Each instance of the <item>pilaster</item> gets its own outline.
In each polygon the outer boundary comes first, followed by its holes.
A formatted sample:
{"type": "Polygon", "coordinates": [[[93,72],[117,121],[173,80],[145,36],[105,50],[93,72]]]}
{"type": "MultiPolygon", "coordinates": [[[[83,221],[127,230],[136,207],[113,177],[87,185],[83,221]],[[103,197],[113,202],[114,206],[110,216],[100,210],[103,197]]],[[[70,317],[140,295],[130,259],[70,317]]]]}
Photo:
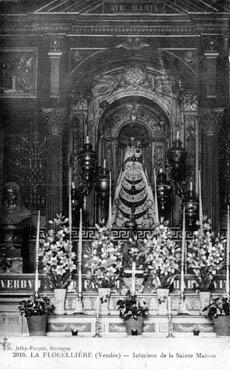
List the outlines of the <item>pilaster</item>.
{"type": "Polygon", "coordinates": [[[58,40],[54,40],[51,45],[51,49],[48,55],[50,59],[50,97],[53,98],[58,98],[60,93],[60,64],[62,53],[60,49],[59,41],[58,40]]]}
{"type": "Polygon", "coordinates": [[[218,162],[219,133],[224,113],[223,109],[211,109],[206,108],[201,111],[199,117],[202,136],[201,143],[201,166],[202,190],[203,206],[204,214],[208,216],[212,220],[213,228],[218,231],[219,227],[219,166],[218,162]]]}
{"type": "Polygon", "coordinates": [[[43,109],[43,116],[47,121],[48,126],[49,130],[47,162],[47,176],[48,180],[47,193],[48,214],[48,219],[53,219],[57,214],[62,212],[62,201],[63,177],[62,144],[62,136],[63,130],[66,120],[66,111],[62,108],[49,108],[47,109],[43,109]]]}

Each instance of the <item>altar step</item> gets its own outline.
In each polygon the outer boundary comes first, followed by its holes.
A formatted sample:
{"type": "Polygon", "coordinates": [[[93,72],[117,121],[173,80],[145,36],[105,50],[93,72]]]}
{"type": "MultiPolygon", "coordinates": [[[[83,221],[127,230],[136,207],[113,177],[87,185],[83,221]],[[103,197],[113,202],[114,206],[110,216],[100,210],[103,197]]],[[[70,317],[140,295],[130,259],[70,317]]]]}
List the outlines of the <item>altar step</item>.
{"type": "MultiPolygon", "coordinates": [[[[73,332],[77,332],[77,336],[93,337],[96,332],[97,321],[95,316],[90,316],[84,314],[80,315],[50,315],[48,320],[47,335],[50,336],[71,336],[73,332]]],[[[198,326],[200,330],[200,336],[205,337],[216,337],[212,323],[204,316],[190,315],[177,315],[172,316],[171,325],[171,331],[175,337],[188,337],[193,336],[193,330],[195,326],[198,326]]],[[[170,331],[168,317],[156,315],[151,317],[144,321],[143,337],[166,337],[170,331]]],[[[99,321],[100,323],[99,328],[100,335],[103,337],[122,337],[126,336],[126,332],[124,323],[119,316],[102,316],[99,321]]]]}

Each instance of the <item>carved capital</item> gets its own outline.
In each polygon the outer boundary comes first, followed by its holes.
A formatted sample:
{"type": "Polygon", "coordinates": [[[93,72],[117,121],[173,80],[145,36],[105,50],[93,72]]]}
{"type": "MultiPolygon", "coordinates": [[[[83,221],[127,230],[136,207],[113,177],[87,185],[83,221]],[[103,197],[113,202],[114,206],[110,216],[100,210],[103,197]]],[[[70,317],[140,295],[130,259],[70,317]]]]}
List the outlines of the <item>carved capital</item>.
{"type": "Polygon", "coordinates": [[[220,109],[203,109],[200,113],[199,119],[201,127],[202,130],[204,135],[209,136],[218,135],[221,125],[224,113],[224,109],[222,108],[218,108],[220,109]]]}
{"type": "Polygon", "coordinates": [[[66,110],[62,108],[43,108],[42,111],[42,115],[45,120],[47,120],[47,123],[49,128],[52,135],[58,136],[62,134],[64,126],[66,122],[67,116],[66,110]]]}

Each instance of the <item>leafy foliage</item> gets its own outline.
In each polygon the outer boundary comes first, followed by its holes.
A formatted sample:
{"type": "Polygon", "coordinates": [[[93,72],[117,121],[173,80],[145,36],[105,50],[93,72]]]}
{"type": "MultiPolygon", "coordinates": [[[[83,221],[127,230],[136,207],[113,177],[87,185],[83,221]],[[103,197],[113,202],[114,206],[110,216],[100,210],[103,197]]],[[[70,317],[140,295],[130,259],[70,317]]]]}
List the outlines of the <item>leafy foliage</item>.
{"type": "Polygon", "coordinates": [[[144,318],[147,318],[149,309],[148,308],[145,300],[137,301],[137,296],[131,294],[129,290],[126,295],[126,299],[124,300],[118,300],[117,303],[118,308],[120,317],[125,320],[129,320],[132,316],[136,321],[139,316],[141,316],[144,318]]]}
{"type": "Polygon", "coordinates": [[[18,309],[21,315],[23,315],[26,317],[41,315],[43,315],[53,311],[54,307],[50,302],[50,299],[47,297],[43,297],[35,295],[31,297],[27,300],[22,300],[19,304],[18,309]]]}
{"type": "Polygon", "coordinates": [[[204,308],[203,311],[207,311],[207,316],[211,319],[216,318],[219,316],[223,316],[230,315],[230,303],[229,296],[221,296],[223,297],[218,297],[212,300],[209,305],[204,308]]]}

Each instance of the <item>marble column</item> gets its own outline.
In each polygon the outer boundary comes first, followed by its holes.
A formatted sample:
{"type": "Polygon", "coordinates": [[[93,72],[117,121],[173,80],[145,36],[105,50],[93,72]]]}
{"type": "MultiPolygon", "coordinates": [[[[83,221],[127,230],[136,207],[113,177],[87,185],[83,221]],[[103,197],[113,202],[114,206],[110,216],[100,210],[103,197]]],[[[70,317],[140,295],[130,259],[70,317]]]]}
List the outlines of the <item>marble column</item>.
{"type": "Polygon", "coordinates": [[[48,108],[43,110],[43,115],[47,121],[49,131],[47,159],[48,164],[47,173],[47,180],[48,178],[47,189],[48,219],[53,219],[56,215],[61,213],[63,209],[62,202],[63,178],[63,163],[62,159],[63,155],[62,150],[62,135],[64,126],[66,122],[66,111],[61,108],[48,108]]]}
{"type": "Polygon", "coordinates": [[[199,120],[200,118],[201,136],[202,134],[201,143],[201,169],[202,187],[203,209],[204,215],[207,215],[212,221],[214,231],[219,229],[219,167],[218,162],[219,158],[218,153],[219,155],[219,131],[222,123],[223,113],[223,109],[215,109],[207,108],[201,110],[199,120]]]}

